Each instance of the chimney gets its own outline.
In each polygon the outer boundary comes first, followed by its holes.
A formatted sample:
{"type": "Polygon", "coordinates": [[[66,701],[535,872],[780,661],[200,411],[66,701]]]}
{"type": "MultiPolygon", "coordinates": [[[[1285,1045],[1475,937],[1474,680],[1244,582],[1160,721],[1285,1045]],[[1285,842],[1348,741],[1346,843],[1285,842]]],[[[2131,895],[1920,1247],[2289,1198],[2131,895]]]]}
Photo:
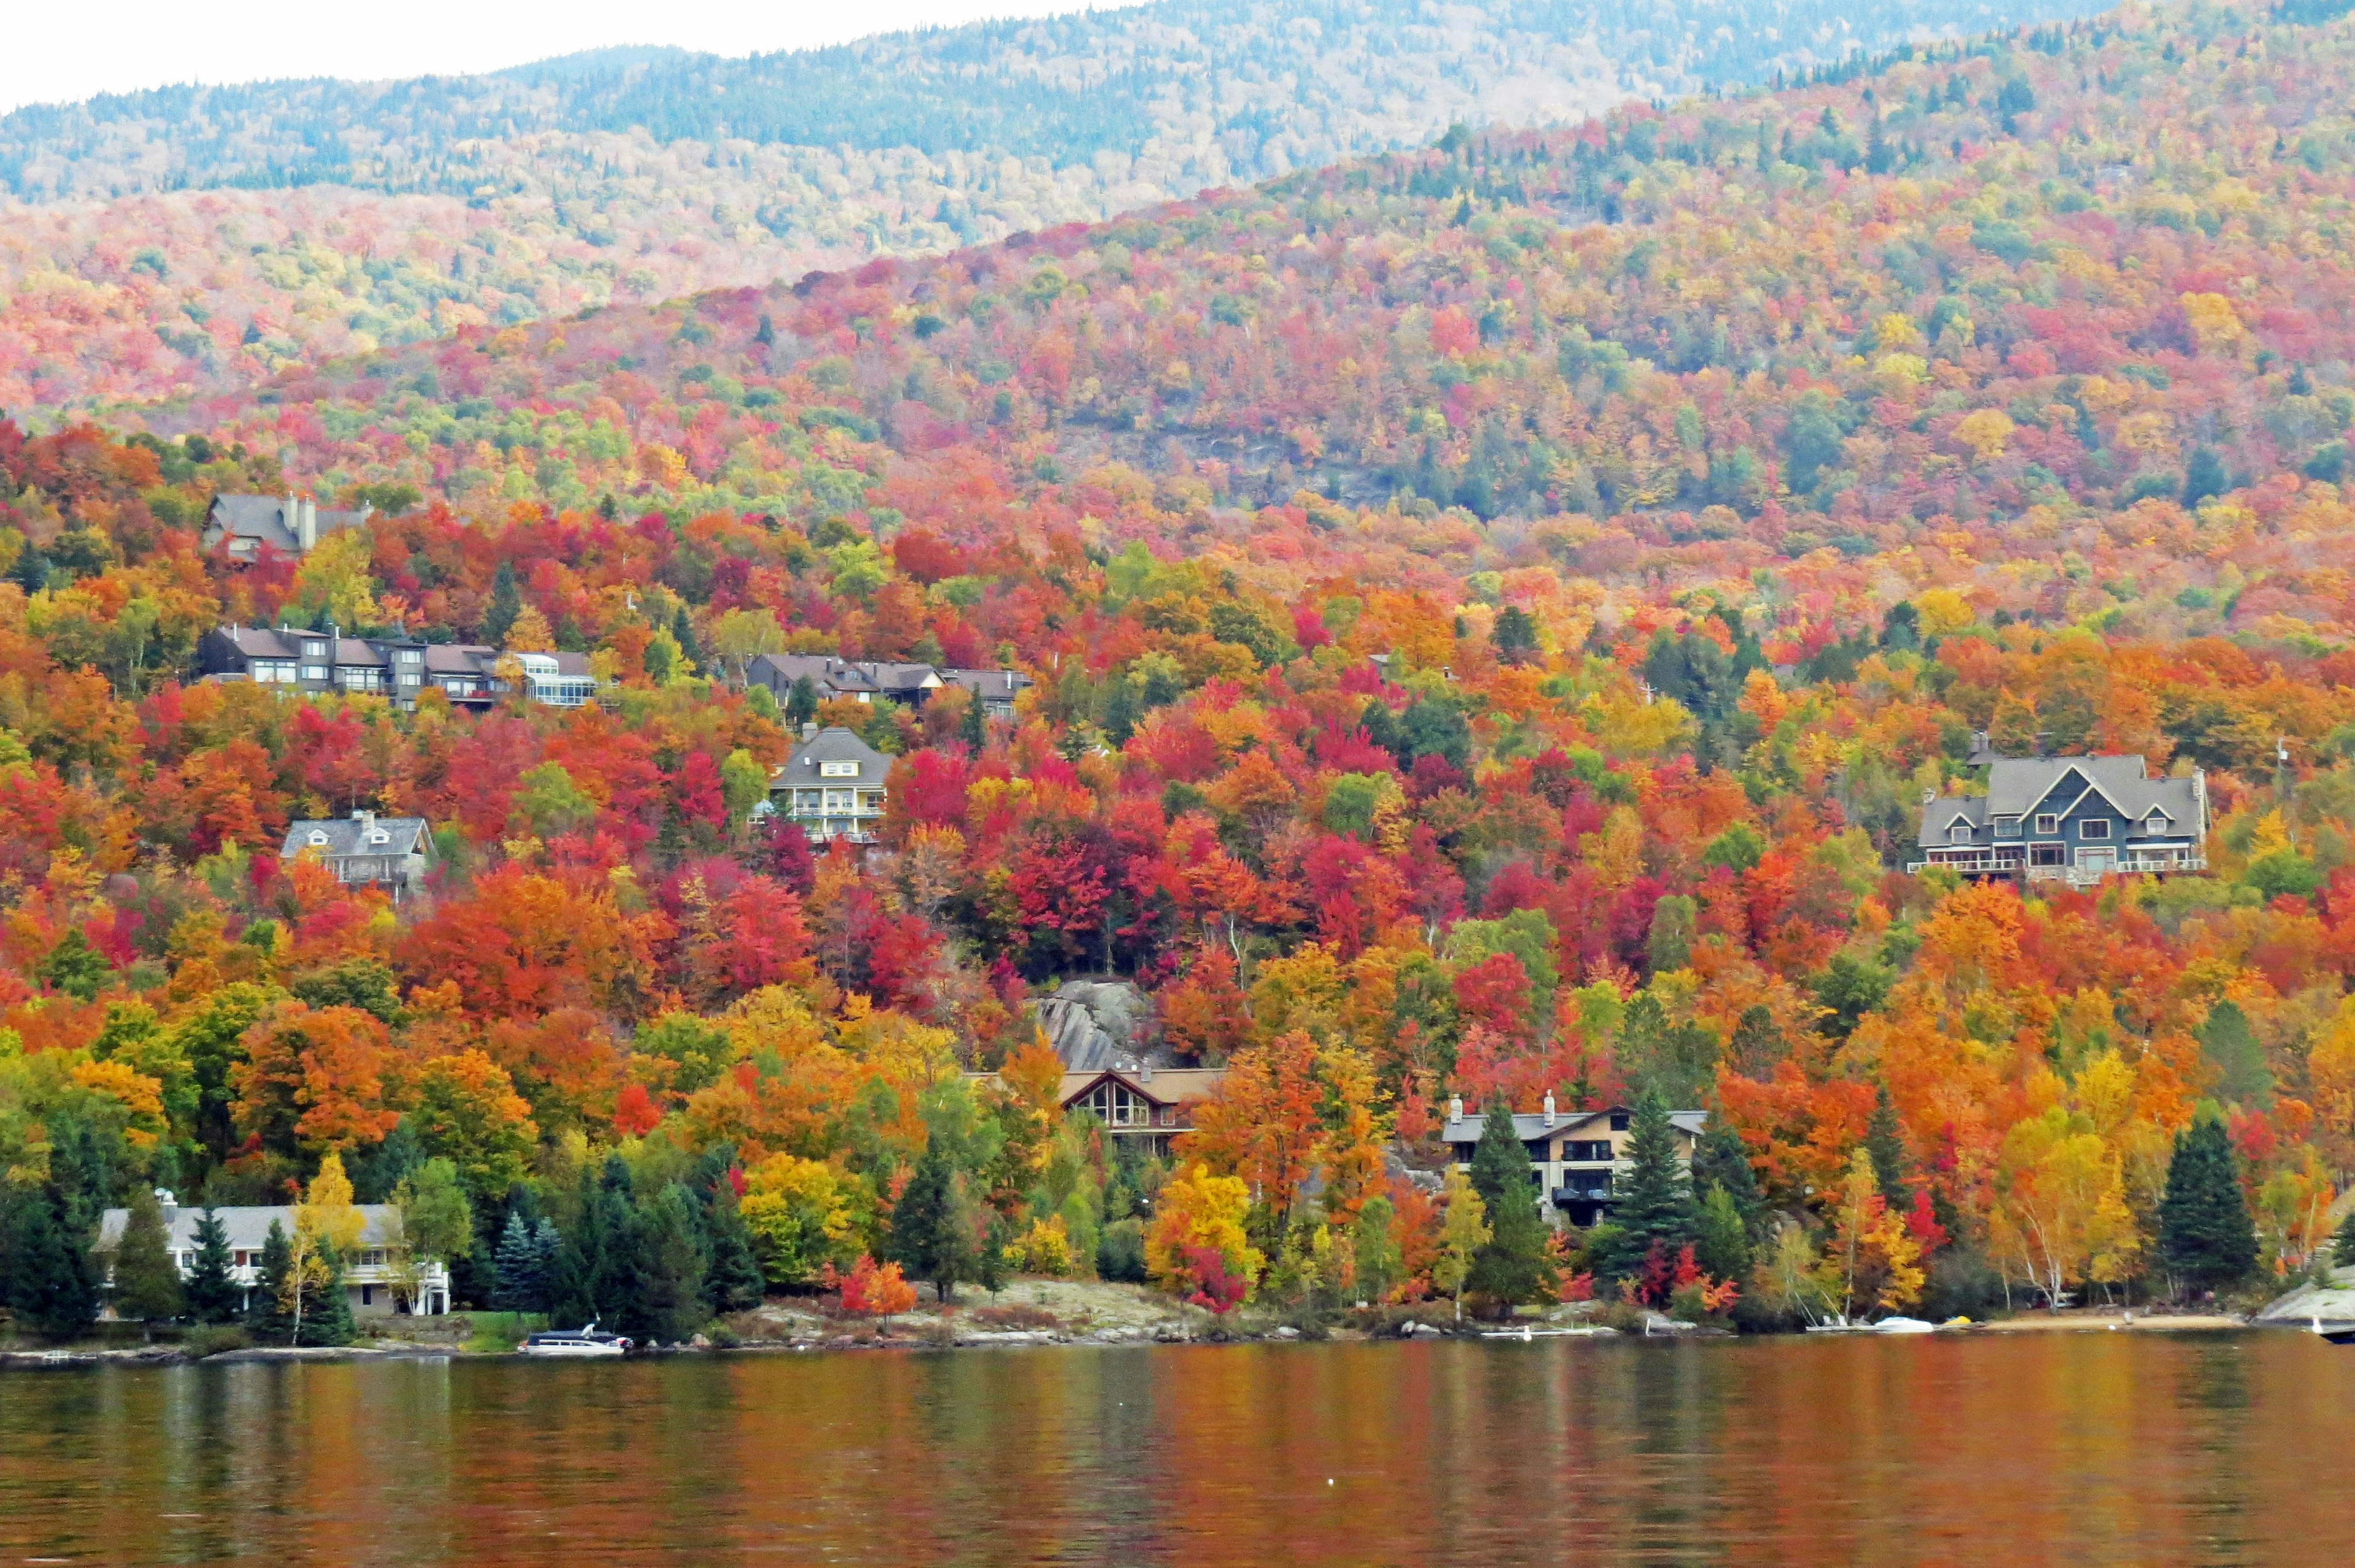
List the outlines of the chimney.
{"type": "Polygon", "coordinates": [[[1147,1083],[1151,1082],[1154,1069],[1150,1061],[1141,1060],[1137,1071],[1137,1083],[1147,1083]]]}
{"type": "Polygon", "coordinates": [[[300,511],[300,523],[297,534],[299,547],[304,553],[308,554],[316,544],[316,508],[314,500],[306,498],[299,502],[300,511]]]}
{"type": "Polygon", "coordinates": [[[1549,1090],[1542,1102],[1542,1125],[1550,1128],[1555,1125],[1556,1117],[1556,1103],[1553,1093],[1549,1090]]]}
{"type": "Polygon", "coordinates": [[[177,1208],[176,1193],[170,1189],[157,1188],[153,1191],[161,1211],[163,1222],[168,1232],[176,1220],[177,1208]]]}
{"type": "Polygon", "coordinates": [[[1460,1094],[1452,1096],[1449,1101],[1449,1118],[1451,1122],[1461,1122],[1465,1116],[1465,1102],[1460,1094]]]}
{"type": "Polygon", "coordinates": [[[372,809],[359,808],[352,812],[351,818],[358,827],[359,842],[364,848],[376,827],[376,816],[372,809]]]}
{"type": "Polygon", "coordinates": [[[818,725],[813,720],[805,720],[801,727],[801,733],[803,741],[806,742],[814,740],[818,731],[818,725]]]}

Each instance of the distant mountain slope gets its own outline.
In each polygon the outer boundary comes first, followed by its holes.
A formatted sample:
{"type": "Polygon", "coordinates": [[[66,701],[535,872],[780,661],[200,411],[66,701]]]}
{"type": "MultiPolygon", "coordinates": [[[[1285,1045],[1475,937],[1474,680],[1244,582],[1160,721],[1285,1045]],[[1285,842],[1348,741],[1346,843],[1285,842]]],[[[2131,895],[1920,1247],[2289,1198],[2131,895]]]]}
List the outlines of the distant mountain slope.
{"type": "Polygon", "coordinates": [[[31,416],[103,400],[168,398],[245,384],[300,361],[722,286],[762,283],[881,255],[945,251],[1433,139],[1451,123],[1528,124],[1575,121],[1631,98],[1663,98],[1767,77],[1895,36],[2084,12],[2085,0],[1167,0],[1135,9],[886,37],[838,48],[742,60],[642,48],[577,55],[493,76],[366,84],[323,80],[145,92],[0,117],[0,407],[31,416]]]}
{"type": "MultiPolygon", "coordinates": [[[[525,138],[645,133],[650,139],[1013,156],[1066,168],[1123,159],[1167,195],[1427,140],[1454,120],[1529,123],[1582,116],[1621,98],[1672,96],[1755,80],[1902,37],[2089,14],[2082,0],[1162,0],[1135,8],[890,35],[826,49],[732,59],[673,50],[602,50],[485,76],[368,82],[314,80],[175,88],[20,110],[0,118],[0,187],[27,201],[201,187],[346,183],[372,189],[463,193],[517,177],[497,144],[525,138]]],[[[597,161],[577,146],[550,184],[597,161]]]]}

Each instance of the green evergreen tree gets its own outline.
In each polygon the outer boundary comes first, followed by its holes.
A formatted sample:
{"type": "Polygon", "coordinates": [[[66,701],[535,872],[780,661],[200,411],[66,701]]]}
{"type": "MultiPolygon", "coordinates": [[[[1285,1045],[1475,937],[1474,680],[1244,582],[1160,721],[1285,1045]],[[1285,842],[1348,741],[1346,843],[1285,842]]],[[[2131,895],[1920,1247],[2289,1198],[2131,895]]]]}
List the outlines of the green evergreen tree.
{"type": "Polygon", "coordinates": [[[792,735],[797,738],[804,725],[813,722],[817,717],[819,699],[814,680],[805,674],[797,677],[789,688],[783,711],[785,720],[792,735]]]}
{"type": "Polygon", "coordinates": [[[2254,1107],[2271,1106],[2275,1085],[2263,1047],[2257,1040],[2243,1010],[2234,1000],[2224,999],[2212,1008],[2197,1033],[2203,1055],[2216,1072],[2215,1094],[2225,1103],[2254,1107]]]}
{"type": "Polygon", "coordinates": [[[495,1255],[495,1282],[491,1300],[496,1310],[535,1314],[548,1309],[549,1286],[534,1230],[519,1211],[511,1210],[495,1255]]]}
{"type": "Polygon", "coordinates": [[[1675,1130],[1665,1104],[1655,1093],[1640,1095],[1634,1111],[1626,1153],[1628,1169],[1614,1183],[1614,1200],[1609,1220],[1617,1234],[1606,1256],[1596,1259],[1598,1274],[1614,1280],[1636,1273],[1656,1243],[1672,1253],[1699,1239],[1699,1217],[1686,1165],[1677,1153],[1675,1130]]]}
{"type": "Polygon", "coordinates": [[[765,1281],[753,1251],[751,1235],[742,1220],[733,1186],[724,1178],[714,1186],[706,1225],[709,1245],[709,1260],[703,1285],[707,1308],[715,1316],[746,1310],[760,1305],[764,1296],[765,1281]]]}
{"type": "Polygon", "coordinates": [[[159,1201],[153,1190],[142,1185],[131,1196],[123,1231],[112,1251],[111,1303],[117,1317],[143,1324],[143,1338],[152,1338],[152,1323],[177,1317],[185,1308],[179,1271],[171,1255],[168,1232],[159,1201]]]}
{"type": "Polygon", "coordinates": [[[28,542],[20,550],[16,560],[8,573],[9,580],[16,583],[28,597],[42,591],[47,585],[49,564],[41,552],[28,542]]]}
{"type": "Polygon", "coordinates": [[[704,1291],[707,1262],[699,1206],[683,1183],[674,1181],[665,1185],[645,1207],[642,1218],[642,1268],[638,1286],[638,1316],[647,1335],[654,1340],[677,1343],[691,1336],[708,1317],[704,1291]]]}
{"type": "Polygon", "coordinates": [[[986,727],[984,703],[977,694],[967,704],[960,720],[959,740],[976,754],[986,747],[986,727]]]}
{"type": "Polygon", "coordinates": [[[1508,1307],[1536,1298],[1548,1281],[1547,1226],[1539,1211],[1533,1168],[1508,1105],[1499,1100],[1488,1105],[1469,1172],[1471,1183],[1481,1197],[1490,1230],[1490,1240],[1475,1253],[1465,1289],[1508,1307]]]}
{"type": "Polygon", "coordinates": [[[2196,1289],[2213,1289],[2231,1285],[2248,1275],[2257,1257],[2257,1242],[2240,1179],[2238,1161],[2221,1117],[2204,1113],[2177,1137],[2158,1213],[2160,1253],[2171,1272],[2196,1289]]]}
{"type": "Polygon", "coordinates": [[[1704,1194],[1713,1187],[1726,1191],[1742,1221],[1746,1233],[1753,1243],[1763,1237],[1765,1205],[1745,1143],[1731,1127],[1714,1120],[1697,1141],[1689,1179],[1695,1190],[1704,1194]]]}
{"type": "Polygon", "coordinates": [[[282,1305],[285,1285],[293,1265],[292,1243],[280,1221],[272,1219],[258,1267],[257,1283],[248,1303],[247,1321],[263,1338],[282,1341],[291,1339],[293,1322],[282,1305]]]}
{"type": "Polygon", "coordinates": [[[53,1339],[69,1339],[86,1332],[96,1320],[101,1301],[96,1273],[87,1249],[79,1243],[65,1200],[52,1182],[20,1192],[9,1205],[5,1245],[0,1245],[0,1288],[19,1322],[53,1339]]]}
{"type": "Polygon", "coordinates": [[[482,640],[494,648],[501,647],[523,607],[519,585],[512,562],[502,561],[495,577],[490,603],[485,611],[482,624],[482,640]]]}
{"type": "Polygon", "coordinates": [[[1906,1205],[1905,1161],[1899,1120],[1885,1081],[1876,1083],[1876,1104],[1868,1120],[1864,1144],[1881,1192],[1892,1209],[1906,1205]]]}
{"type": "Polygon", "coordinates": [[[80,927],[70,928],[37,967],[37,976],[56,991],[86,1002],[93,1001],[114,972],[111,963],[91,946],[80,927]]]}
{"type": "Polygon", "coordinates": [[[897,1261],[911,1276],[932,1283],[939,1301],[951,1302],[957,1283],[976,1278],[979,1262],[975,1236],[964,1227],[957,1200],[955,1168],[936,1139],[925,1148],[892,1211],[888,1261],[897,1261]]]}
{"type": "Polygon", "coordinates": [[[225,1324],[236,1318],[243,1292],[233,1277],[234,1261],[223,1221],[213,1209],[208,1208],[200,1213],[194,1230],[195,1258],[183,1291],[186,1310],[192,1319],[202,1324],[225,1324]]]}
{"type": "Polygon", "coordinates": [[[332,1348],[350,1344],[356,1336],[342,1258],[332,1246],[322,1243],[318,1254],[326,1273],[326,1281],[307,1302],[300,1327],[299,1343],[306,1346],[332,1348]]]}
{"type": "Polygon", "coordinates": [[[2334,1232],[2332,1262],[2336,1267],[2355,1267],[2355,1209],[2351,1209],[2334,1232]]]}
{"type": "Polygon", "coordinates": [[[1703,1270],[1721,1279],[1747,1281],[1753,1254],[1750,1233],[1735,1200],[1724,1186],[1712,1182],[1707,1186],[1697,1213],[1695,1250],[1696,1262],[1703,1270]]]}

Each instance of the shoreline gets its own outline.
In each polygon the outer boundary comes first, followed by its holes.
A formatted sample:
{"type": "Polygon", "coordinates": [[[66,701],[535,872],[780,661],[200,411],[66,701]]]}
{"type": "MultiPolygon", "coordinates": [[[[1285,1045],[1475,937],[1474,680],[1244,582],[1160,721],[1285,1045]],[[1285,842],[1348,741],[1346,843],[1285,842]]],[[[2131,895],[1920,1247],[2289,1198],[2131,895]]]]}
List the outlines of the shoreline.
{"type": "MultiPolygon", "coordinates": [[[[1134,1348],[1169,1345],[1237,1346],[1274,1344],[1443,1340],[1526,1342],[1560,1339],[1615,1339],[1644,1340],[1804,1339],[1804,1333],[1740,1335],[1680,1324],[1637,1333],[1596,1324],[1466,1322],[1457,1327],[1411,1320],[1397,1330],[1378,1333],[1345,1327],[1316,1336],[1291,1326],[1220,1326],[1221,1332],[1197,1332],[1184,1326],[1083,1330],[975,1328],[943,1333],[936,1319],[912,1332],[893,1333],[884,1325],[868,1331],[713,1341],[706,1339],[633,1349],[630,1361],[706,1355],[1134,1348]]],[[[0,1349],[0,1371],[32,1371],[116,1367],[420,1360],[536,1360],[517,1349],[472,1349],[457,1344],[395,1340],[338,1347],[248,1346],[197,1356],[175,1344],[0,1349]]],[[[2217,1313],[2129,1316],[2122,1312],[2074,1317],[2026,1314],[2010,1318],[1940,1327],[1930,1334],[1896,1335],[1862,1328],[1838,1336],[1902,1339],[2117,1332],[2166,1333],[2307,1330],[2307,1323],[2217,1313]]]]}

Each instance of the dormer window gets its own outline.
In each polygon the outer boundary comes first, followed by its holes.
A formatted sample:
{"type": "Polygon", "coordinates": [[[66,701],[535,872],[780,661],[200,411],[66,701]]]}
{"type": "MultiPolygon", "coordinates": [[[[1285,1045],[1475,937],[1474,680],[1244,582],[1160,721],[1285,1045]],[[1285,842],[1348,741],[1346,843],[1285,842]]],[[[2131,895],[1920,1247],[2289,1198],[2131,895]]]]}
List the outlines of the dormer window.
{"type": "Polygon", "coordinates": [[[312,847],[322,848],[327,846],[329,840],[324,831],[314,829],[308,836],[307,843],[312,847]]]}
{"type": "Polygon", "coordinates": [[[1956,844],[1966,844],[1970,842],[1974,837],[1973,829],[1967,822],[1958,819],[1950,826],[1948,830],[1950,842],[1956,844]]]}
{"type": "Polygon", "coordinates": [[[2150,835],[2160,835],[2166,831],[2167,820],[2164,812],[2153,810],[2146,822],[2146,832],[2150,835]]]}
{"type": "Polygon", "coordinates": [[[820,763],[820,776],[827,778],[857,778],[859,772],[859,764],[855,761],[826,761],[820,763]]]}
{"type": "Polygon", "coordinates": [[[368,834],[368,842],[372,845],[388,845],[390,841],[390,836],[388,830],[378,828],[368,834]]]}

